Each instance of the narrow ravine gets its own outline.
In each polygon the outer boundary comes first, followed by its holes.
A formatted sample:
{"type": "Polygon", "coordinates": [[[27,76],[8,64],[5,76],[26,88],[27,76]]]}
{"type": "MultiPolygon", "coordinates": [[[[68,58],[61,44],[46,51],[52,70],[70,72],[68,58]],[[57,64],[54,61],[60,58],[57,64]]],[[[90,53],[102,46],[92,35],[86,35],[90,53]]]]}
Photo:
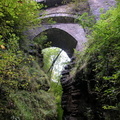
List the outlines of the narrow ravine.
{"type": "Polygon", "coordinates": [[[15,0],[5,1],[0,1],[0,50],[0,120],[120,120],[120,26],[120,4],[119,0],[77,0],[73,1],[69,0],[64,1],[60,0],[15,0]]]}

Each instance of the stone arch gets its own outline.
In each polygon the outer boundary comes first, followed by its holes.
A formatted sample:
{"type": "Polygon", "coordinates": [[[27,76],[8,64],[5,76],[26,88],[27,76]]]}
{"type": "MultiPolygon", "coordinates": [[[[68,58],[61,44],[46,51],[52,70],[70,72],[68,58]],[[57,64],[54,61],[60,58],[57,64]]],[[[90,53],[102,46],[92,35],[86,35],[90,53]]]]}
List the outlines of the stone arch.
{"type": "MultiPolygon", "coordinates": [[[[60,33],[58,32],[56,33],[59,33],[64,38],[63,34],[66,34],[68,37],[65,39],[69,40],[68,38],[72,39],[70,40],[73,41],[77,41],[75,42],[70,42],[72,43],[67,42],[69,43],[66,42],[66,46],[70,46],[67,44],[70,43],[69,44],[73,43],[73,45],[74,47],[73,47],[72,46],[70,51],[68,48],[68,50],[64,48],[64,49],[67,53],[69,57],[71,57],[73,53],[73,48],[75,48],[78,51],[83,51],[83,50],[85,46],[85,44],[87,41],[84,30],[79,24],[73,23],[59,23],[55,24],[43,24],[45,25],[34,27],[36,28],[28,29],[25,33],[25,35],[28,37],[26,38],[32,41],[33,40],[43,32],[45,31],[49,33],[50,36],[50,34],[55,37],[57,38],[55,39],[60,38],[56,36],[58,35],[55,35],[55,32],[53,33],[54,32],[50,33],[49,31],[54,30],[54,31],[58,31],[59,29],[60,33]]],[[[69,48],[71,48],[69,47],[67,47],[69,48]]]]}
{"type": "Polygon", "coordinates": [[[69,57],[73,57],[72,56],[74,52],[75,47],[76,49],[77,44],[77,40],[67,32],[61,29],[57,28],[51,28],[47,29],[43,31],[33,38],[35,39],[35,38],[40,36],[43,32],[45,32],[47,36],[47,42],[50,42],[51,40],[51,46],[56,47],[58,47],[62,49],[67,53],[69,57]]]}

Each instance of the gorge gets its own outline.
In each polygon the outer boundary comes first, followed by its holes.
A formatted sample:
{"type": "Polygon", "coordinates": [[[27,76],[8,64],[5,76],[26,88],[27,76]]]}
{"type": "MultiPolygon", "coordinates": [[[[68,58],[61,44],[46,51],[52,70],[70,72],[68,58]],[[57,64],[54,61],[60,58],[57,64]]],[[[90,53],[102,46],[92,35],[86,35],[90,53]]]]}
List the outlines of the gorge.
{"type": "MultiPolygon", "coordinates": [[[[24,32],[19,32],[14,26],[19,23],[12,25],[12,21],[14,20],[14,24],[17,17],[11,17],[11,19],[14,18],[10,23],[6,22],[13,29],[15,29],[12,36],[12,40],[6,41],[6,37],[3,31],[2,36],[5,39],[0,44],[0,51],[1,49],[0,61],[2,66],[0,68],[2,70],[1,74],[0,89],[0,98],[2,98],[0,101],[0,116],[1,120],[71,120],[120,120],[120,107],[119,109],[120,101],[120,86],[119,88],[120,83],[119,79],[120,77],[119,54],[120,46],[119,48],[120,33],[119,35],[120,27],[119,29],[120,8],[119,1],[111,0],[79,0],[72,3],[69,1],[54,0],[52,1],[48,0],[44,1],[45,0],[40,1],[38,0],[38,5],[41,3],[48,6],[46,8],[42,9],[42,13],[38,12],[39,16],[38,20],[41,20],[37,25],[29,27],[24,33],[24,38],[20,37],[18,38],[14,35],[20,36],[24,32]],[[50,78],[50,73],[48,74],[43,68],[44,64],[48,64],[48,61],[43,58],[42,49],[49,47],[56,47],[60,48],[65,51],[71,60],[64,68],[61,74],[60,82],[62,86],[62,88],[57,89],[58,86],[51,83],[50,78]],[[60,89],[62,89],[62,95],[60,99],[57,95],[55,98],[55,94],[53,91],[61,92],[60,89]],[[57,107],[57,106],[62,106],[63,112],[63,116],[57,107]],[[58,112],[62,116],[58,118],[58,112]],[[46,38],[42,42],[42,37],[46,38]],[[17,44],[19,43],[20,50],[17,49],[19,48],[17,44]],[[61,99],[61,104],[57,101],[61,99]],[[103,14],[101,18],[99,14],[103,14]],[[48,23],[52,18],[52,22],[48,23]],[[87,18],[82,16],[87,15],[87,18]],[[91,22],[94,25],[90,26],[91,22]],[[18,40],[18,43],[13,41],[18,40]],[[106,11],[109,13],[104,14],[106,11]],[[50,86],[53,85],[54,89],[50,86]]],[[[19,13],[15,15],[23,15],[19,13]]],[[[23,16],[23,19],[28,19],[23,16]]],[[[4,24],[1,25],[4,29],[4,24]]],[[[2,19],[4,23],[4,16],[2,19]]],[[[18,3],[22,4],[20,1],[18,3]]],[[[6,11],[5,15],[8,13],[6,11]]],[[[9,33],[6,35],[9,36],[9,33]]]]}

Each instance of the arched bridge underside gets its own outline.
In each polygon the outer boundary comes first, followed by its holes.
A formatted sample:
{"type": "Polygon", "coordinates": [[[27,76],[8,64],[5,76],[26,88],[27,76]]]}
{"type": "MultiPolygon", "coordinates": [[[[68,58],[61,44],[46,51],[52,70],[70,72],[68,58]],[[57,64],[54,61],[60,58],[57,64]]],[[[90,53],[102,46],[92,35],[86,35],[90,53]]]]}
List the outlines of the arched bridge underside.
{"type": "Polygon", "coordinates": [[[48,43],[50,40],[52,43],[51,45],[55,47],[58,47],[64,50],[68,55],[70,58],[73,54],[74,50],[75,49],[79,51],[82,51],[84,47],[84,45],[86,41],[85,33],[83,29],[79,24],[71,23],[56,23],[58,24],[46,25],[45,25],[38,27],[35,28],[27,31],[27,33],[28,39],[33,40],[37,37],[39,37],[41,33],[45,32],[47,35],[47,39],[48,43]]]}

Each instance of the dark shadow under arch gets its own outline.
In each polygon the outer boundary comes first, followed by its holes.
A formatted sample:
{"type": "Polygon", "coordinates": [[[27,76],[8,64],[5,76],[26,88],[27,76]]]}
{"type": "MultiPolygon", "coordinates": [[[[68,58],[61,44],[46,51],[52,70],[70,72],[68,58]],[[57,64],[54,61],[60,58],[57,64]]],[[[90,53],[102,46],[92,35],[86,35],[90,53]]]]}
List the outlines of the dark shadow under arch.
{"type": "Polygon", "coordinates": [[[67,53],[70,58],[71,58],[74,52],[75,47],[76,49],[77,41],[74,39],[76,38],[74,38],[68,33],[67,32],[57,28],[50,28],[52,29],[48,29],[44,31],[41,33],[34,38],[35,40],[36,37],[40,37],[40,35],[44,32],[46,32],[45,33],[47,36],[47,42],[51,42],[49,41],[53,42],[51,44],[51,46],[56,47],[58,47],[62,49],[67,53]]]}

